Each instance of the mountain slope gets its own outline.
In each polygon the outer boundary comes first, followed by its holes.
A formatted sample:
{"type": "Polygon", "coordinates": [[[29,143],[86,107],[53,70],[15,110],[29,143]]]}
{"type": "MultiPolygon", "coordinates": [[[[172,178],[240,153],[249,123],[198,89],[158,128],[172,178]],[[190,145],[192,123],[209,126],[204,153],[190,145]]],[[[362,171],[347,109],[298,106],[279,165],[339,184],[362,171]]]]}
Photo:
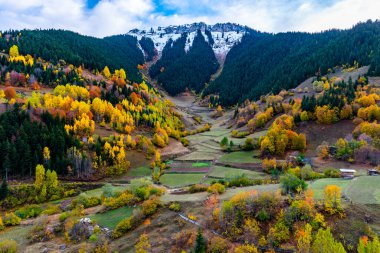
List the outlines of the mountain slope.
{"type": "Polygon", "coordinates": [[[62,59],[77,66],[84,64],[86,68],[102,70],[107,65],[111,70],[124,68],[129,75],[129,78],[134,81],[140,81],[141,78],[138,72],[137,65],[144,62],[143,54],[138,47],[136,38],[128,35],[122,35],[107,37],[103,39],[80,35],[80,34],[68,31],[50,29],[52,30],[25,30],[8,33],[0,39],[0,49],[4,50],[8,53],[9,47],[14,44],[18,45],[20,53],[33,55],[55,63],[62,59]]]}
{"type": "Polygon", "coordinates": [[[175,95],[183,91],[187,88],[200,92],[204,87],[206,83],[210,80],[211,75],[217,71],[219,65],[211,46],[206,40],[201,31],[199,29],[194,37],[190,48],[186,51],[186,42],[190,39],[186,33],[182,34],[178,40],[174,41],[170,39],[163,50],[161,59],[151,67],[150,74],[152,78],[157,78],[158,83],[162,85],[171,95],[175,95]]]}
{"type": "Polygon", "coordinates": [[[353,64],[356,60],[361,65],[371,65],[370,74],[380,74],[380,52],[379,48],[380,42],[380,22],[368,22],[357,25],[350,30],[333,30],[315,34],[301,33],[260,34],[256,33],[247,34],[239,44],[231,49],[228,55],[221,75],[207,87],[204,94],[216,93],[220,95],[220,103],[229,105],[249,99],[256,99],[270,91],[277,92],[283,88],[287,89],[295,87],[304,80],[314,75],[319,71],[323,74],[335,66],[345,64],[353,64]]]}

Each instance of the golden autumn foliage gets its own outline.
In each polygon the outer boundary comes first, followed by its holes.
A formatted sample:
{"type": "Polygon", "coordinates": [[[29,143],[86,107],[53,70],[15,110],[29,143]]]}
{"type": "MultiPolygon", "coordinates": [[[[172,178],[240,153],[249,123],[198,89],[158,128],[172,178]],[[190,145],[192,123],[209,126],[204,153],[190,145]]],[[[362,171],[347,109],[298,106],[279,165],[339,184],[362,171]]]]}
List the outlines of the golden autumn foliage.
{"type": "Polygon", "coordinates": [[[84,136],[88,137],[92,135],[95,129],[95,125],[94,121],[90,119],[90,118],[87,114],[83,113],[82,115],[75,119],[74,124],[73,126],[69,125],[65,125],[65,128],[68,133],[71,131],[73,131],[73,133],[81,137],[85,137],[84,136]]]}
{"type": "Polygon", "coordinates": [[[341,190],[338,186],[334,185],[329,185],[325,187],[324,192],[324,207],[326,211],[327,212],[331,214],[339,213],[342,212],[343,209],[341,203],[341,190]]]}
{"type": "Polygon", "coordinates": [[[14,88],[12,87],[6,87],[4,90],[5,97],[9,100],[15,98],[16,98],[16,92],[14,88]]]}
{"type": "Polygon", "coordinates": [[[326,105],[324,106],[318,106],[317,105],[315,115],[316,113],[317,121],[318,123],[327,124],[331,124],[338,121],[337,112],[336,110],[332,109],[331,109],[326,105]]]}

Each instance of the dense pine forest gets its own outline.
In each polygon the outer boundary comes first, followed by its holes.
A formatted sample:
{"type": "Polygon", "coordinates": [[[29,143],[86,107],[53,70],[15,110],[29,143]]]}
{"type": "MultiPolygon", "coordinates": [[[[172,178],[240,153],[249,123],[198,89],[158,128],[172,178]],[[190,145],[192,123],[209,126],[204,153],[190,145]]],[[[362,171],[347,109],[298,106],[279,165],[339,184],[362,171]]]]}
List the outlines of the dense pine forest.
{"type": "Polygon", "coordinates": [[[144,51],[145,55],[145,60],[148,61],[152,61],[154,57],[155,55],[156,57],[157,53],[155,50],[154,44],[152,40],[152,39],[146,37],[142,37],[139,41],[139,43],[141,47],[144,51]]]}
{"type": "Polygon", "coordinates": [[[361,66],[371,65],[369,74],[377,76],[380,72],[379,62],[380,56],[380,21],[370,21],[358,24],[350,30],[332,30],[315,34],[294,32],[271,34],[252,32],[244,37],[240,44],[232,48],[228,55],[221,75],[205,89],[205,94],[216,93],[220,94],[220,103],[230,105],[249,99],[256,99],[269,92],[277,93],[282,89],[287,89],[295,87],[305,80],[318,72],[325,74],[336,66],[344,64],[353,64],[356,60],[361,66]]]}
{"type": "Polygon", "coordinates": [[[8,52],[10,47],[14,44],[18,46],[21,54],[30,54],[34,56],[39,57],[56,64],[60,60],[64,60],[69,63],[78,66],[83,64],[86,68],[102,70],[107,65],[112,71],[116,69],[123,68],[127,71],[130,79],[134,81],[142,81],[136,65],[143,64],[144,60],[143,54],[138,47],[136,38],[126,35],[120,35],[108,37],[101,39],[88,36],[84,36],[70,31],[58,30],[51,29],[49,30],[26,30],[5,32],[0,40],[0,48],[8,52]]]}
{"type": "Polygon", "coordinates": [[[199,93],[210,79],[211,75],[217,71],[219,65],[214,53],[209,43],[207,43],[200,30],[198,32],[194,39],[193,43],[188,52],[185,51],[185,45],[187,38],[187,34],[185,33],[177,40],[173,42],[169,41],[166,45],[162,53],[162,58],[154,65],[150,68],[150,73],[153,78],[157,78],[158,81],[170,94],[175,95],[187,89],[194,90],[199,93]]]}

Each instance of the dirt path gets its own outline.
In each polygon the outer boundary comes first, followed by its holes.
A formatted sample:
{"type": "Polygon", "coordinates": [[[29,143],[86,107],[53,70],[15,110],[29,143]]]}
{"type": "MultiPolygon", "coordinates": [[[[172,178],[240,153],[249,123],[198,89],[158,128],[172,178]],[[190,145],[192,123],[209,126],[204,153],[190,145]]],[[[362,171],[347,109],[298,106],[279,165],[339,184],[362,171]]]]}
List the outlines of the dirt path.
{"type": "MultiPolygon", "coordinates": [[[[88,208],[84,210],[86,216],[87,215],[94,214],[99,212],[102,210],[102,206],[100,205],[94,207],[88,208]]],[[[50,224],[55,224],[59,223],[59,216],[62,214],[60,213],[56,214],[55,214],[48,216],[48,220],[50,224]]],[[[37,218],[39,217],[31,219],[23,220],[20,223],[20,225],[34,225],[36,220],[39,219],[37,218]]]]}

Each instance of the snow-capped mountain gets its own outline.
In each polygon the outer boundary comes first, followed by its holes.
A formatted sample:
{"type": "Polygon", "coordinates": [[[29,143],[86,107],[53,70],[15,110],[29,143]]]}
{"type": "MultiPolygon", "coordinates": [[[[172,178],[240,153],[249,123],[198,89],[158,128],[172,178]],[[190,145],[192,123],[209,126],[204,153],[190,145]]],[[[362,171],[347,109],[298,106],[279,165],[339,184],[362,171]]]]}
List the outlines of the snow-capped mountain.
{"type": "Polygon", "coordinates": [[[169,39],[176,40],[184,33],[187,33],[187,41],[185,47],[187,52],[192,45],[197,30],[201,30],[204,37],[210,44],[217,58],[223,61],[225,57],[231,48],[242,39],[243,35],[247,32],[249,28],[235,24],[229,23],[210,25],[203,23],[195,23],[184,25],[152,28],[144,30],[135,29],[130,31],[127,35],[135,36],[139,41],[143,36],[152,39],[159,56],[169,39]],[[209,42],[209,37],[206,33],[206,30],[210,32],[213,42],[209,42]]]}

